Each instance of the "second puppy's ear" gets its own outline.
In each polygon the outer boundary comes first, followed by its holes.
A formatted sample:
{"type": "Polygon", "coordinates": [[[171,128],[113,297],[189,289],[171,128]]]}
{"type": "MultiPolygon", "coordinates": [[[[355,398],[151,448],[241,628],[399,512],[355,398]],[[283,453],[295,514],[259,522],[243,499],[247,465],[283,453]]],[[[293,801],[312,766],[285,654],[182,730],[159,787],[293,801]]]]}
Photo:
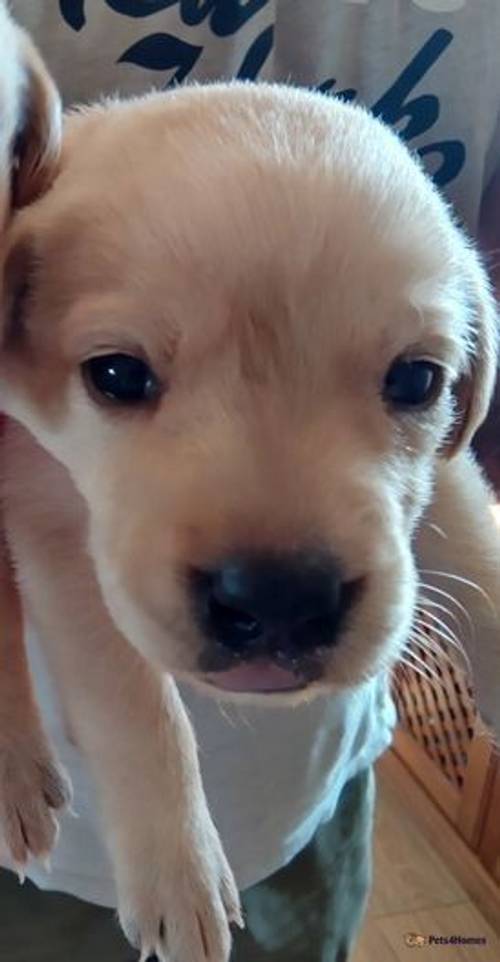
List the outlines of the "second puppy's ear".
{"type": "Polygon", "coordinates": [[[469,246],[465,250],[462,275],[470,314],[470,348],[468,369],[459,380],[455,388],[457,407],[457,417],[451,435],[447,440],[444,450],[445,457],[450,458],[469,445],[476,432],[486,418],[493,394],[497,372],[499,332],[499,318],[498,307],[486,271],[474,249],[469,246]]]}
{"type": "Polygon", "coordinates": [[[17,28],[17,41],[22,74],[18,121],[13,149],[12,188],[12,204],[14,208],[24,207],[38,198],[50,187],[57,173],[62,139],[62,113],[60,96],[55,85],[46,68],[40,55],[25,32],[17,28]]]}

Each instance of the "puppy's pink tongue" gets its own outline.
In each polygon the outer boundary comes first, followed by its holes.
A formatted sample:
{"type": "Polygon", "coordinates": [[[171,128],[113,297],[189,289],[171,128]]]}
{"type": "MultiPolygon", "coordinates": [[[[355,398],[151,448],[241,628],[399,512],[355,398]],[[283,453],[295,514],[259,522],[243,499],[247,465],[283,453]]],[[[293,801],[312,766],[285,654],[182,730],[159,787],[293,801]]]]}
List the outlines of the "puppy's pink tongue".
{"type": "Polygon", "coordinates": [[[261,659],[248,663],[241,664],[222,672],[212,673],[207,675],[208,680],[217,687],[224,690],[236,692],[271,692],[293,690],[303,687],[301,681],[292,671],[280,667],[267,659],[261,659]]]}

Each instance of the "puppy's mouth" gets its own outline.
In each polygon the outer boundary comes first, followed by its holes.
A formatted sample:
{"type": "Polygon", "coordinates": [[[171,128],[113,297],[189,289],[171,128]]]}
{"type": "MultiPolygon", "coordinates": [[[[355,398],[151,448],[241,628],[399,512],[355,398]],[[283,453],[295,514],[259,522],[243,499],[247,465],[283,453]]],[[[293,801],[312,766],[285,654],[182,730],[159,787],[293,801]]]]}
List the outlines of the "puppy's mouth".
{"type": "Polygon", "coordinates": [[[232,655],[224,648],[216,646],[204,652],[200,660],[200,667],[205,681],[213,687],[227,692],[265,694],[293,692],[305,689],[323,676],[326,651],[319,646],[305,657],[278,650],[272,651],[263,647],[250,655],[247,653],[243,656],[232,655]]]}
{"type": "Polygon", "coordinates": [[[267,694],[300,690],[308,685],[308,680],[293,670],[281,667],[268,658],[263,658],[247,663],[242,663],[224,671],[206,674],[204,679],[213,686],[222,690],[238,693],[258,693],[267,694]]]}

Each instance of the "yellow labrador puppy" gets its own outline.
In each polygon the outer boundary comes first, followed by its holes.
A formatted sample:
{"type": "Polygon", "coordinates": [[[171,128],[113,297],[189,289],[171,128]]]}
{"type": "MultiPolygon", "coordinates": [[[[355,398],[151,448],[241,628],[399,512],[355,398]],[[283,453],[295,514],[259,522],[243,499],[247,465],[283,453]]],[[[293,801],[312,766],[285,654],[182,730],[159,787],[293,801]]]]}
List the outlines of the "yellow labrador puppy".
{"type": "MultiPolygon", "coordinates": [[[[10,418],[5,444],[4,498],[7,530],[26,605],[43,641],[71,731],[93,770],[116,876],[123,929],[144,951],[185,962],[228,959],[228,921],[239,919],[237,894],[205,803],[190,726],[167,671],[218,694],[284,704],[351,686],[393,665],[411,632],[421,573],[428,580],[440,569],[482,584],[490,596],[498,594],[500,550],[488,516],[489,492],[465,448],[487,409],[495,371],[496,313],[485,272],[440,197],[395,135],[361,109],[304,90],[234,83],[184,89],[128,102],[113,101],[69,115],[59,167],[46,195],[14,217],[3,263],[1,401],[10,418]]],[[[490,683],[482,699],[490,722],[498,723],[499,650],[495,615],[479,595],[476,616],[484,629],[477,664],[490,683]]]]}

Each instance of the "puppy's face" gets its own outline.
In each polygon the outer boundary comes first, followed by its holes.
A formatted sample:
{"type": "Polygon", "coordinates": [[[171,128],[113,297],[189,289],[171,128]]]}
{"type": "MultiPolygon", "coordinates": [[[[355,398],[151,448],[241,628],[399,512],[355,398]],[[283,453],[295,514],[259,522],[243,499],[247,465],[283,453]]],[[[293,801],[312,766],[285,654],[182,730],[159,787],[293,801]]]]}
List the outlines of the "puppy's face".
{"type": "Polygon", "coordinates": [[[409,633],[417,588],[411,537],[430,496],[434,464],[453,422],[452,388],[462,374],[467,389],[461,403],[464,435],[480,420],[492,382],[493,310],[482,272],[433,189],[394,136],[362,111],[319,96],[284,89],[235,85],[186,90],[142,101],[97,108],[69,119],[61,172],[49,194],[17,219],[5,267],[6,329],[1,373],[7,408],[66,466],[88,507],[91,552],[104,598],[117,625],[144,654],[165,668],[228,691],[279,692],[284,700],[326,686],[353,685],[390,662],[409,633]]]}

